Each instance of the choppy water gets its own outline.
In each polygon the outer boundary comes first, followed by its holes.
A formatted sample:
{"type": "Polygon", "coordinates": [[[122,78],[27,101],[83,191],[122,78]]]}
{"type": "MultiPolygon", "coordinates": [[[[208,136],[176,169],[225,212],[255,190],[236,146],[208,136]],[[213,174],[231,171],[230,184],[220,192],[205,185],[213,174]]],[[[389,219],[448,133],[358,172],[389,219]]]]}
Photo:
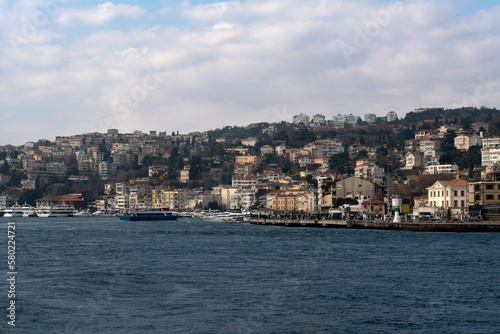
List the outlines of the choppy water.
{"type": "MultiPolygon", "coordinates": [[[[11,219],[16,222],[17,270],[17,317],[15,330],[7,325],[7,286],[5,278],[1,280],[0,291],[3,315],[0,325],[0,333],[330,333],[500,333],[500,234],[394,232],[390,231],[270,227],[245,224],[212,224],[182,219],[176,222],[122,222],[115,218],[33,218],[11,219]]],[[[3,276],[7,277],[7,218],[0,218],[0,246],[4,257],[3,276]]]]}

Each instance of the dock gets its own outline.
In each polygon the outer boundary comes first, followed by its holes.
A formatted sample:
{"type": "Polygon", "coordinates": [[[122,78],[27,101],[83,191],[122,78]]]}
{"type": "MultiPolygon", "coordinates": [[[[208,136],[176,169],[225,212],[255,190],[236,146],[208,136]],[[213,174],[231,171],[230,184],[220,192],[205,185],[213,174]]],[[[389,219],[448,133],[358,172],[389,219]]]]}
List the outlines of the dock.
{"type": "Polygon", "coordinates": [[[453,222],[407,222],[395,223],[386,221],[376,220],[314,220],[274,219],[252,218],[250,221],[251,224],[262,225],[270,225],[294,227],[332,228],[370,229],[387,230],[415,231],[428,232],[500,232],[500,221],[453,222]]]}

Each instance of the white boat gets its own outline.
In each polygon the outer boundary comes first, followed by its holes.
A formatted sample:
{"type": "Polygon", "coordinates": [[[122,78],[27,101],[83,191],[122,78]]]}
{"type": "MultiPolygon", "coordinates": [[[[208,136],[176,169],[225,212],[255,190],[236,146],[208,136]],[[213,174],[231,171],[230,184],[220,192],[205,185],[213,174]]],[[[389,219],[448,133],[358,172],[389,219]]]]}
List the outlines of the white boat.
{"type": "Polygon", "coordinates": [[[93,212],[92,216],[97,217],[111,217],[116,216],[111,212],[107,211],[103,211],[100,210],[93,212]]]}
{"type": "Polygon", "coordinates": [[[85,210],[81,211],[80,211],[73,214],[73,216],[78,217],[91,217],[93,216],[92,213],[89,212],[91,211],[85,210]]]}
{"type": "Polygon", "coordinates": [[[206,213],[201,215],[196,218],[198,218],[205,222],[223,222],[230,223],[243,222],[243,217],[242,219],[241,214],[236,214],[229,212],[224,212],[220,213],[206,213]]]}
{"type": "Polygon", "coordinates": [[[36,217],[37,215],[37,209],[34,207],[30,205],[25,203],[21,208],[23,212],[23,217],[36,217]]]}
{"type": "Polygon", "coordinates": [[[23,217],[23,212],[22,207],[18,205],[15,205],[11,207],[4,210],[4,217],[9,217],[7,218],[14,217],[23,217]]]}
{"type": "Polygon", "coordinates": [[[38,211],[38,216],[46,218],[47,217],[51,218],[52,217],[65,217],[72,216],[74,211],[74,206],[70,205],[58,205],[54,206],[41,208],[38,211]]]}

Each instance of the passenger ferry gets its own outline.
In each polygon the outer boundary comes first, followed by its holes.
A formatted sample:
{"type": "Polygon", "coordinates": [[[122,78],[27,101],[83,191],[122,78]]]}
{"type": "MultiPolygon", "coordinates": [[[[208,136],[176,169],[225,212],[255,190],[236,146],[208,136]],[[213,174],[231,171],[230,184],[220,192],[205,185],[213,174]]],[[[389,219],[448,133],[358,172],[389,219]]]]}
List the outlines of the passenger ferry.
{"type": "Polygon", "coordinates": [[[120,216],[120,220],[134,221],[151,220],[176,220],[180,216],[174,214],[167,208],[134,208],[136,209],[131,209],[130,213],[125,215],[120,216]]]}
{"type": "Polygon", "coordinates": [[[55,205],[57,206],[46,207],[40,208],[38,211],[38,217],[49,217],[47,218],[56,217],[68,217],[73,215],[74,210],[74,206],[70,205],[55,205]]]}
{"type": "Polygon", "coordinates": [[[14,217],[23,217],[23,211],[22,207],[18,205],[15,205],[11,207],[4,210],[4,217],[9,217],[7,218],[14,217]]]}

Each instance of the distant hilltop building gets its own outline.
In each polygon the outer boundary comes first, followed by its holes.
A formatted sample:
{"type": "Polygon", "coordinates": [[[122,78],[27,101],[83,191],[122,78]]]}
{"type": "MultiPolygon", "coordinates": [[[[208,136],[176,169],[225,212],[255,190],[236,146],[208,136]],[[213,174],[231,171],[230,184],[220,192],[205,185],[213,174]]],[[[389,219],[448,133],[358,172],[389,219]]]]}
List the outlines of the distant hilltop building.
{"type": "Polygon", "coordinates": [[[444,111],[444,108],[432,107],[426,107],[424,108],[418,108],[414,109],[414,112],[417,113],[421,113],[427,111],[434,111],[432,110],[440,111],[444,111]]]}
{"type": "Polygon", "coordinates": [[[293,116],[293,123],[296,125],[300,125],[301,123],[305,125],[306,126],[308,126],[310,121],[310,117],[302,113],[299,115],[297,115],[293,116]]]}
{"type": "Polygon", "coordinates": [[[339,115],[333,117],[332,122],[333,120],[333,125],[337,127],[343,127],[344,124],[348,124],[353,125],[357,124],[357,123],[360,118],[360,116],[355,115],[351,114],[347,115],[343,115],[339,114],[339,115]]]}
{"type": "Polygon", "coordinates": [[[314,115],[311,123],[311,127],[315,128],[326,125],[327,124],[325,116],[321,114],[317,114],[315,115],[314,115]]]}
{"type": "Polygon", "coordinates": [[[388,113],[386,117],[386,122],[392,122],[397,120],[398,118],[396,113],[397,112],[392,111],[388,112],[388,113]]]}
{"type": "Polygon", "coordinates": [[[376,123],[377,116],[375,116],[377,115],[372,113],[368,113],[364,115],[364,121],[367,123],[372,124],[376,123]]]}

